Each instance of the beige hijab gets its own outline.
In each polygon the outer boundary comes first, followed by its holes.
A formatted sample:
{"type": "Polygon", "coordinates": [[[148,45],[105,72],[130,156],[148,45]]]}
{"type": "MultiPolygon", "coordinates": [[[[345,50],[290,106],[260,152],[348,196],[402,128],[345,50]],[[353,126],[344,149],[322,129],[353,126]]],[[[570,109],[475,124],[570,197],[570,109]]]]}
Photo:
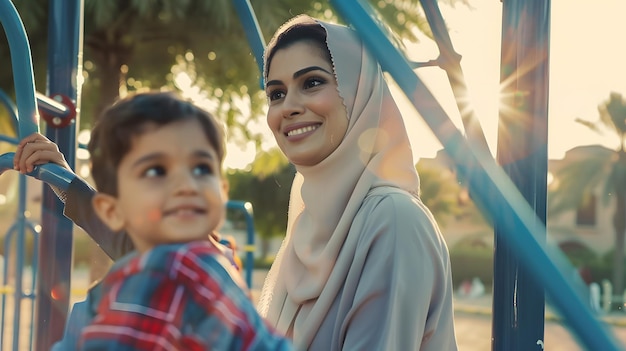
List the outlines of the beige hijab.
{"type": "Polygon", "coordinates": [[[419,179],[414,166],[411,148],[402,117],[390,93],[378,63],[367,51],[356,33],[348,27],[326,23],[301,15],[290,20],[279,29],[275,36],[297,23],[317,23],[325,28],[327,35],[327,45],[332,58],[340,95],[346,107],[349,125],[345,136],[336,150],[316,166],[296,166],[297,173],[292,184],[286,236],[264,284],[258,306],[260,313],[282,332],[292,334],[296,346],[305,347],[312,340],[347,276],[350,260],[338,260],[339,255],[352,258],[359,237],[358,233],[348,234],[357,213],[367,194],[374,188],[385,186],[403,189],[417,196],[419,189],[419,179]],[[296,317],[303,328],[292,330],[296,317]],[[312,308],[301,309],[301,305],[312,302],[312,308]]]}

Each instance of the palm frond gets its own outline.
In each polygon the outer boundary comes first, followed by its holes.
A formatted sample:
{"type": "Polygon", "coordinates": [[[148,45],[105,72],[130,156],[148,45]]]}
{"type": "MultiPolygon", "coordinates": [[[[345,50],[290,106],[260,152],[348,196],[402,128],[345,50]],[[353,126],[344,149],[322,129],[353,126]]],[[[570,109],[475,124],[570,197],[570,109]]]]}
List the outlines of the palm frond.
{"type": "Polygon", "coordinates": [[[576,118],[575,121],[576,122],[583,125],[593,131],[599,134],[602,134],[602,132],[600,128],[599,127],[597,122],[593,122],[579,118],[576,118]]]}
{"type": "Polygon", "coordinates": [[[565,210],[578,208],[586,193],[591,193],[599,187],[604,187],[615,164],[615,151],[602,146],[589,146],[587,147],[580,147],[568,152],[564,160],[565,165],[553,171],[554,180],[548,195],[548,211],[553,214],[561,212],[565,210]]]}

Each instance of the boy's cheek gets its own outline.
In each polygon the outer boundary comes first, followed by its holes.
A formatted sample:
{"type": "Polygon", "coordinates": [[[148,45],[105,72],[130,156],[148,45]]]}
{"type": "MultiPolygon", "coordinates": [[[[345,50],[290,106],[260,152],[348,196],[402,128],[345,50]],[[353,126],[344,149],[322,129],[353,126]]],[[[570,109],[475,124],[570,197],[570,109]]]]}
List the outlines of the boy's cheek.
{"type": "Polygon", "coordinates": [[[162,217],[162,211],[158,209],[154,208],[156,209],[151,209],[147,214],[147,218],[148,222],[155,222],[159,221],[162,217]]]}

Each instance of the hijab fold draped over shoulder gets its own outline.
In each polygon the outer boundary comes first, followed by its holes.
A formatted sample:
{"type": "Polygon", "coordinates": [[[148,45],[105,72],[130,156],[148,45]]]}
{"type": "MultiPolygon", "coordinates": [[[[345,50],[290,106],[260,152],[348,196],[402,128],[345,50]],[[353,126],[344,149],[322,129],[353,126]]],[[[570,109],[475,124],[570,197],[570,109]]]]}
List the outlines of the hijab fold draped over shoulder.
{"type": "Polygon", "coordinates": [[[296,166],[297,173],[292,184],[286,236],[265,282],[259,302],[259,312],[280,330],[292,335],[296,346],[307,348],[342,288],[349,271],[354,268],[355,249],[361,237],[360,233],[352,233],[351,228],[358,228],[362,224],[353,222],[366,197],[375,189],[382,187],[398,188],[418,198],[419,182],[409,140],[402,117],[391,95],[379,65],[369,53],[355,32],[347,27],[314,20],[307,16],[298,16],[285,24],[275,36],[296,23],[316,21],[327,31],[327,45],[332,58],[340,95],[344,102],[349,122],[348,130],[338,148],[319,164],[312,166],[296,166]],[[311,301],[316,303],[301,307],[311,301]]]}

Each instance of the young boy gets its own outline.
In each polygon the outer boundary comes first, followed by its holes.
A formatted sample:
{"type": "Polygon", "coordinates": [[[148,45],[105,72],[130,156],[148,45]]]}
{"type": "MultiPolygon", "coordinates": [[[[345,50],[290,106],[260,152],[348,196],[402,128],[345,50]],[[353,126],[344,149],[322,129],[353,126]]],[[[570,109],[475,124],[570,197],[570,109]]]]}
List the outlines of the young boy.
{"type": "Polygon", "coordinates": [[[114,232],[127,232],[136,250],[118,260],[102,281],[90,290],[85,304],[91,321],[82,329],[78,347],[86,350],[288,350],[291,346],[286,339],[278,335],[258,315],[237,272],[210,237],[224,217],[225,205],[221,172],[224,153],[223,131],[211,115],[171,93],[152,92],[139,94],[121,100],[106,110],[93,130],[88,148],[91,155],[92,173],[98,192],[93,198],[93,206],[100,219],[114,232]]]}

